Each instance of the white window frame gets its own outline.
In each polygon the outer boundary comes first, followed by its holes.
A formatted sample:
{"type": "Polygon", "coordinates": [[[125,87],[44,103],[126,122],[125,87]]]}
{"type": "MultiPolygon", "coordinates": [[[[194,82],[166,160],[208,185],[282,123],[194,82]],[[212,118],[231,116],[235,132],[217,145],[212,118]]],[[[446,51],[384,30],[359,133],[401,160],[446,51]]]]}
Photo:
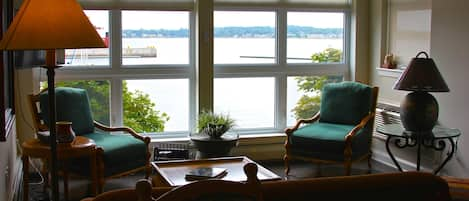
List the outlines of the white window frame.
{"type": "MultiPolygon", "coordinates": [[[[214,11],[271,11],[276,12],[276,62],[272,64],[214,64],[214,78],[268,77],[273,77],[275,81],[275,111],[274,126],[270,128],[256,129],[240,129],[239,134],[268,133],[280,133],[286,126],[287,104],[287,77],[296,76],[342,75],[345,80],[349,80],[350,52],[350,43],[351,15],[349,9],[337,8],[326,9],[322,8],[281,8],[269,6],[263,7],[258,5],[254,7],[215,7],[214,11]],[[339,64],[286,63],[286,37],[287,15],[289,11],[298,12],[344,12],[344,62],[339,64]]],[[[109,16],[111,45],[110,50],[110,66],[91,67],[87,66],[75,66],[71,68],[62,68],[57,70],[56,81],[79,80],[109,80],[111,85],[110,98],[110,113],[111,126],[120,126],[123,122],[122,93],[122,81],[129,79],[171,79],[182,78],[189,79],[189,129],[195,128],[197,107],[196,92],[195,56],[196,42],[195,25],[196,17],[192,7],[186,9],[166,7],[160,11],[189,11],[189,56],[189,64],[177,64],[165,65],[161,64],[149,65],[122,65],[121,58],[122,49],[121,38],[122,29],[121,18],[121,10],[110,5],[109,16]]],[[[188,132],[164,132],[164,134],[151,135],[157,138],[187,137],[188,132]]],[[[84,6],[85,9],[93,10],[84,6]]],[[[98,8],[102,10],[103,6],[98,8]]],[[[153,8],[154,11],[159,11],[153,8]]]]}

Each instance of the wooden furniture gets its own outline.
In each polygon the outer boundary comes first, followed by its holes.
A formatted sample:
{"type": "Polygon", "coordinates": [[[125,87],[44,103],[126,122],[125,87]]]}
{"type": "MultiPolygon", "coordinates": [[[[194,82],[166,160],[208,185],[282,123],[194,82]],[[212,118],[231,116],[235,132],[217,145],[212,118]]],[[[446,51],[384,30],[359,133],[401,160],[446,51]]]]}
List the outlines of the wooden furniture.
{"type": "MultiPolygon", "coordinates": [[[[93,140],[81,136],[77,136],[72,143],[59,143],[57,147],[58,160],[65,165],[63,169],[64,173],[64,194],[65,200],[68,200],[68,172],[67,163],[69,159],[80,157],[90,157],[89,164],[91,175],[91,193],[96,196],[96,186],[98,182],[97,177],[96,146],[93,140]]],[[[28,186],[29,165],[29,157],[42,158],[49,162],[51,157],[51,151],[49,145],[41,142],[37,139],[32,139],[27,141],[23,142],[22,147],[23,173],[23,201],[29,201],[28,196],[29,190],[28,186]]],[[[47,178],[46,181],[47,184],[47,178]]]]}
{"type": "Polygon", "coordinates": [[[382,126],[377,128],[378,132],[387,136],[386,143],[386,149],[390,157],[396,166],[399,171],[403,171],[401,167],[395,158],[389,146],[389,145],[393,139],[396,146],[398,148],[414,147],[417,146],[417,153],[416,170],[420,172],[421,150],[422,146],[438,151],[445,151],[446,143],[449,143],[450,146],[446,155],[446,157],[443,161],[433,172],[433,174],[437,174],[452,157],[455,151],[456,145],[454,139],[457,139],[461,134],[460,129],[452,129],[443,127],[438,125],[433,128],[431,135],[411,134],[405,131],[401,124],[385,124],[382,126]]]}
{"type": "Polygon", "coordinates": [[[371,144],[376,104],[377,104],[378,88],[355,82],[343,82],[337,83],[326,84],[322,90],[320,111],[316,115],[309,119],[302,119],[298,120],[295,126],[284,131],[287,135],[285,145],[286,152],[284,157],[285,167],[285,173],[287,176],[290,170],[289,160],[294,159],[298,159],[320,163],[343,163],[345,171],[345,175],[350,175],[352,162],[368,159],[368,165],[371,170],[371,144]]]}
{"type": "MultiPolygon", "coordinates": [[[[392,173],[345,176],[301,179],[297,180],[265,181],[260,183],[260,192],[264,201],[309,201],[316,200],[339,201],[349,200],[372,201],[378,200],[383,201],[450,201],[451,197],[449,193],[448,184],[441,178],[432,174],[421,172],[399,172],[392,173]]],[[[95,198],[86,199],[86,201],[134,201],[138,200],[137,191],[133,188],[109,191],[99,195],[95,198]]],[[[153,198],[157,198],[172,189],[168,187],[152,187],[151,192],[153,198]]],[[[231,200],[229,199],[218,199],[221,200],[231,200]]]]}
{"type": "MultiPolygon", "coordinates": [[[[191,183],[185,179],[185,174],[194,168],[205,167],[219,167],[227,169],[227,175],[222,178],[222,180],[233,181],[246,181],[247,178],[243,171],[243,166],[249,163],[256,164],[255,162],[244,156],[240,157],[229,157],[195,160],[182,160],[174,161],[152,162],[152,164],[155,170],[155,174],[152,180],[153,186],[157,187],[166,186],[179,186],[191,183]]],[[[269,170],[257,164],[258,165],[258,169],[257,178],[262,181],[275,180],[280,180],[281,178],[277,175],[269,170]]]]}
{"type": "Polygon", "coordinates": [[[138,181],[134,191],[127,191],[125,194],[123,190],[118,190],[114,192],[105,193],[94,198],[88,198],[81,201],[111,201],[122,200],[122,197],[133,197],[132,200],[143,201],[180,201],[203,200],[233,200],[229,198],[234,198],[234,200],[240,200],[261,201],[262,197],[259,179],[255,176],[257,175],[258,165],[253,163],[248,163],[243,166],[245,175],[247,178],[247,182],[240,182],[212,179],[204,180],[192,182],[185,185],[176,187],[162,194],[154,196],[152,192],[153,190],[150,181],[143,179],[138,181]],[[113,194],[121,194],[124,196],[116,196],[113,194]],[[129,194],[134,194],[130,196],[129,194]]]}
{"type": "MultiPolygon", "coordinates": [[[[130,174],[138,171],[145,170],[145,178],[148,178],[151,172],[150,159],[151,154],[149,150],[150,137],[144,137],[137,133],[133,129],[126,127],[107,127],[93,120],[91,108],[86,90],[66,87],[55,87],[56,100],[57,121],[67,121],[72,122],[72,128],[77,136],[83,136],[92,139],[96,144],[98,155],[97,155],[100,166],[98,168],[98,192],[102,192],[105,179],[108,179],[130,174]]],[[[43,91],[36,95],[30,95],[30,100],[35,128],[39,131],[44,131],[48,130],[47,124],[48,118],[48,103],[47,105],[48,96],[47,91],[43,91]]],[[[75,174],[88,176],[92,174],[78,165],[70,168],[75,174]]],[[[81,158],[81,164],[86,164],[88,159],[81,158]]]]}

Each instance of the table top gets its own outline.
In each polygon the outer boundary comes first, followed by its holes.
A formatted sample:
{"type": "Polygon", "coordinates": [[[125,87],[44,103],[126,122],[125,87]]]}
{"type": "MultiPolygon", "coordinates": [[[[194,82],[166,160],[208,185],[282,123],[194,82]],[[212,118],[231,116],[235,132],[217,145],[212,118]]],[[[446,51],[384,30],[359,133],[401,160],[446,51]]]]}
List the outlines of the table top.
{"type": "Polygon", "coordinates": [[[186,160],[166,161],[162,161],[152,162],[153,167],[162,179],[164,179],[167,184],[171,186],[177,186],[186,184],[190,182],[185,179],[185,175],[191,170],[195,168],[208,167],[213,167],[226,168],[228,173],[221,180],[238,181],[246,181],[247,179],[243,169],[244,165],[248,163],[253,163],[257,164],[258,168],[257,176],[261,181],[272,180],[279,180],[282,178],[277,175],[269,170],[256,163],[244,155],[240,157],[228,157],[216,158],[197,160],[186,160]]]}
{"type": "MultiPolygon", "coordinates": [[[[75,155],[80,155],[91,150],[95,149],[95,142],[91,139],[84,137],[80,136],[76,136],[73,142],[67,143],[57,143],[58,156],[59,158],[64,157],[71,157],[75,155]]],[[[31,139],[22,143],[22,151],[24,155],[42,157],[50,157],[50,145],[42,142],[37,139],[31,139]]]]}
{"type": "MultiPolygon", "coordinates": [[[[377,130],[380,133],[389,136],[407,138],[411,138],[413,134],[405,130],[401,124],[385,124],[383,125],[378,127],[377,130]]],[[[451,138],[455,137],[459,137],[461,134],[460,129],[448,128],[438,125],[433,128],[432,133],[432,137],[435,139],[451,138]]]]}

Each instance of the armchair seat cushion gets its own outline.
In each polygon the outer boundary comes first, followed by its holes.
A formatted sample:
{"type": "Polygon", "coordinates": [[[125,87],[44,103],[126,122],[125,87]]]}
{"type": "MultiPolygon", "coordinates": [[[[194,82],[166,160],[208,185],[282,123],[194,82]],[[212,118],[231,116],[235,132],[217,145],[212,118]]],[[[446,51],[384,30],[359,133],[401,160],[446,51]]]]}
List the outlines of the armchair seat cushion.
{"type": "MultiPolygon", "coordinates": [[[[318,159],[327,160],[342,161],[344,157],[345,141],[345,137],[354,127],[354,125],[336,124],[320,122],[316,122],[302,127],[295,131],[290,137],[291,147],[291,151],[293,154],[305,157],[313,157],[318,159]]],[[[368,141],[366,135],[366,128],[359,131],[352,141],[352,159],[357,158],[367,153],[369,145],[367,145],[368,141]],[[365,140],[361,140],[358,138],[365,138],[365,140]]]]}
{"type": "MultiPolygon", "coordinates": [[[[146,162],[145,158],[147,149],[146,144],[142,141],[133,137],[134,136],[123,134],[112,134],[100,132],[95,132],[93,133],[85,134],[81,136],[87,137],[95,141],[96,145],[103,148],[104,154],[103,152],[104,174],[105,177],[119,173],[125,172],[139,167],[145,166],[146,162]]],[[[89,171],[89,168],[84,168],[79,169],[77,168],[75,172],[79,172],[80,174],[89,175],[89,172],[83,172],[85,171],[89,171]]],[[[80,159],[79,163],[86,163],[80,167],[86,167],[86,164],[90,164],[89,163],[88,159],[80,159]]]]}

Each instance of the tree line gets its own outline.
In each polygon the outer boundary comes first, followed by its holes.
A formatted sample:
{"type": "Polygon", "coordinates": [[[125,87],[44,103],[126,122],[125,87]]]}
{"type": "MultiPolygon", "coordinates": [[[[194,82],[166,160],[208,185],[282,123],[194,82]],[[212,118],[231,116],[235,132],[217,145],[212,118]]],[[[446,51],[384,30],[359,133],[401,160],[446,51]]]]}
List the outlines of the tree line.
{"type": "MultiPolygon", "coordinates": [[[[244,27],[233,26],[229,27],[214,27],[214,37],[226,37],[253,38],[275,38],[275,28],[267,26],[260,26],[244,27]]],[[[290,25],[287,29],[287,36],[295,38],[338,38],[342,37],[343,33],[343,28],[321,28],[302,26],[298,26],[290,25]]],[[[189,37],[189,29],[180,29],[127,29],[123,30],[122,37],[125,38],[148,38],[157,37],[172,38],[189,37]]]]}

